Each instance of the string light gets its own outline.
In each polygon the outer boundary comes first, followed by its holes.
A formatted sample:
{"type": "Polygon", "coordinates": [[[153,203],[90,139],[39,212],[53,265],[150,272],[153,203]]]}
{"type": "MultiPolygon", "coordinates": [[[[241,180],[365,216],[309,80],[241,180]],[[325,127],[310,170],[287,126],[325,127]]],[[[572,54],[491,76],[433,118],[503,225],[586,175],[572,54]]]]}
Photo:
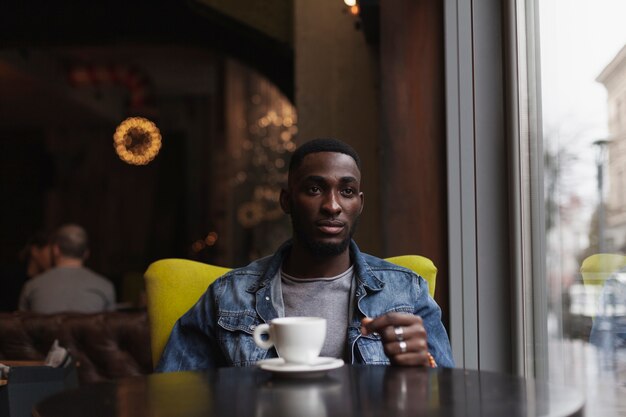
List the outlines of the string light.
{"type": "Polygon", "coordinates": [[[214,246],[218,238],[218,236],[216,232],[210,232],[205,239],[204,243],[205,241],[206,246],[214,246]]]}

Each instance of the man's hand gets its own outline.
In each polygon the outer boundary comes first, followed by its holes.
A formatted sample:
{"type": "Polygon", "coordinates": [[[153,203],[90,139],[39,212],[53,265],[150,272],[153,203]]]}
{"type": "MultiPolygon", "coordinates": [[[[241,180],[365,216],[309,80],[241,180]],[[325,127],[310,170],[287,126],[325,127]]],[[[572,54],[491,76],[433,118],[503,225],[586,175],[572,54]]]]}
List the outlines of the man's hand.
{"type": "Polygon", "coordinates": [[[392,364],[408,366],[430,366],[426,332],[421,317],[412,314],[392,312],[373,319],[371,318],[364,318],[361,322],[361,331],[363,335],[374,333],[378,333],[381,337],[385,353],[389,357],[392,364]]]}

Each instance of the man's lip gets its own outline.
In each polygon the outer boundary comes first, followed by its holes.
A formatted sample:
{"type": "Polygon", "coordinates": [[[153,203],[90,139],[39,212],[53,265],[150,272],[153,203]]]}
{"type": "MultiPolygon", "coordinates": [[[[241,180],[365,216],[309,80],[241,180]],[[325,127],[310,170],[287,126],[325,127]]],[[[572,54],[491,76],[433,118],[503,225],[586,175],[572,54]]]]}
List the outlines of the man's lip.
{"type": "Polygon", "coordinates": [[[318,227],[319,226],[339,227],[343,227],[345,225],[344,222],[337,220],[321,220],[317,222],[318,227]]]}
{"type": "Polygon", "coordinates": [[[322,233],[335,235],[340,233],[343,231],[345,224],[340,221],[330,221],[326,220],[317,222],[317,227],[322,233]]]}

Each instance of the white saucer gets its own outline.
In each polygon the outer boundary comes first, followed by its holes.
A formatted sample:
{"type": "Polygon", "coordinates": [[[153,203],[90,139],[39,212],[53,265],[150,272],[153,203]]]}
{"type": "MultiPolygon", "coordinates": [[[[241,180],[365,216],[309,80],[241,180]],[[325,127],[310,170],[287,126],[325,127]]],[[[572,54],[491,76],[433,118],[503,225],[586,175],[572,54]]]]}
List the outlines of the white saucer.
{"type": "Polygon", "coordinates": [[[344,361],[340,359],[328,357],[319,357],[315,359],[314,363],[310,365],[286,363],[283,358],[275,358],[258,361],[257,364],[260,368],[278,375],[293,377],[316,377],[325,374],[327,371],[338,368],[344,365],[344,361]]]}

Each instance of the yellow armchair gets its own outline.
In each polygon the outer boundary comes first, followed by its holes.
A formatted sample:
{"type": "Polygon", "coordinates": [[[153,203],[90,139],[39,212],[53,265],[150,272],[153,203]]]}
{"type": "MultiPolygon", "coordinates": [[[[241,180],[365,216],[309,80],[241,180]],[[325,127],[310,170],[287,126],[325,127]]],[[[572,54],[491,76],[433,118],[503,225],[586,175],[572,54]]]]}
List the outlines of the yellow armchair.
{"type": "Polygon", "coordinates": [[[148,314],[150,321],[152,357],[155,367],[158,362],[175,322],[188,310],[192,307],[212,282],[231,269],[184,259],[163,259],[152,263],[145,272],[144,276],[146,284],[148,314]]]}
{"type": "MultiPolygon", "coordinates": [[[[152,359],[155,366],[158,362],[175,322],[188,310],[194,305],[210,284],[231,269],[184,259],[162,259],[151,264],[144,274],[147,294],[147,307],[150,320],[152,359]]],[[[388,261],[412,270],[422,276],[428,283],[430,297],[434,296],[437,269],[430,259],[416,255],[407,255],[385,259],[388,261]]]]}
{"type": "Polygon", "coordinates": [[[583,260],[580,270],[582,275],[584,285],[603,285],[606,280],[615,272],[626,267],[626,256],[620,254],[598,253],[589,256],[583,260]]]}

